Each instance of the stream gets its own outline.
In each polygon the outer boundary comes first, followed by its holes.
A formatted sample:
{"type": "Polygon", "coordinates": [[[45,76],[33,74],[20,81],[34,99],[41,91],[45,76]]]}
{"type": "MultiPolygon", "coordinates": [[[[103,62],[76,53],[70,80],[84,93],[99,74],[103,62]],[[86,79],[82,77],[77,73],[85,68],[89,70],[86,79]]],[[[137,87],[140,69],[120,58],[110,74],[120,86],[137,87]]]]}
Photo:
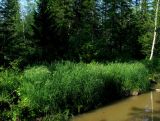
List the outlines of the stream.
{"type": "Polygon", "coordinates": [[[149,93],[138,95],[140,96],[135,96],[127,98],[123,100],[117,102],[113,104],[109,105],[106,106],[90,112],[76,116],[71,119],[71,121],[160,121],[160,93],[154,92],[149,92],[149,93]]]}

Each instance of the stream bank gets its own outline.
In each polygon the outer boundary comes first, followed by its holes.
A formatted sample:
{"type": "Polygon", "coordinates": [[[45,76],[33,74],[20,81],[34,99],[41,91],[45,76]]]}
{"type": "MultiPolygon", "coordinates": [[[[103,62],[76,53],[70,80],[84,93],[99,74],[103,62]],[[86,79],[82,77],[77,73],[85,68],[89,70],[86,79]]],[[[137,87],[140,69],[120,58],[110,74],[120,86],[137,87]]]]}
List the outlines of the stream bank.
{"type": "Polygon", "coordinates": [[[76,116],[71,119],[71,121],[160,121],[160,93],[154,91],[153,94],[153,112],[152,114],[152,109],[151,92],[144,94],[142,94],[137,96],[133,96],[126,99],[120,101],[114,104],[100,108],[96,110],[83,114],[76,116]]]}

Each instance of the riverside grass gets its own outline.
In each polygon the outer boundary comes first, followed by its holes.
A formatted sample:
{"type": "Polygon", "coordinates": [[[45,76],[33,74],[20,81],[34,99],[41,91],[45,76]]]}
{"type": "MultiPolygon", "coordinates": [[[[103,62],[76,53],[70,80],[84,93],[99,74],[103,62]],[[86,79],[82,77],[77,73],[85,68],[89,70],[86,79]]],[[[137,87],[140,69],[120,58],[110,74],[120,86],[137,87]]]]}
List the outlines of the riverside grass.
{"type": "Polygon", "coordinates": [[[135,90],[141,92],[147,91],[149,88],[149,83],[147,79],[148,72],[144,65],[140,63],[134,63],[130,64],[126,63],[112,63],[105,65],[104,64],[92,63],[88,64],[80,63],[77,64],[69,62],[65,62],[59,63],[54,64],[53,68],[48,69],[48,67],[44,66],[32,67],[24,71],[22,85],[21,83],[22,104],[27,106],[33,109],[37,109],[47,113],[63,111],[67,109],[72,113],[78,113],[89,110],[96,107],[102,103],[110,102],[115,98],[123,96],[128,96],[131,92],[135,90]]]}
{"type": "MultiPolygon", "coordinates": [[[[63,62],[60,62],[49,65],[45,66],[46,65],[35,66],[29,67],[25,69],[19,78],[20,78],[19,85],[17,89],[13,88],[15,90],[19,93],[20,99],[18,103],[18,112],[19,118],[35,118],[35,117],[48,115],[49,118],[53,113],[52,120],[62,120],[64,121],[68,119],[68,114],[75,114],[90,110],[97,106],[111,102],[114,100],[124,96],[129,96],[132,91],[144,92],[148,90],[150,86],[148,79],[148,71],[144,65],[140,63],[117,63],[101,64],[93,62],[89,64],[81,63],[63,62]],[[27,115],[32,115],[25,117],[21,115],[27,112],[27,115]]],[[[2,84],[6,82],[1,81],[2,84]]],[[[10,84],[14,87],[13,83],[10,84]]]]}

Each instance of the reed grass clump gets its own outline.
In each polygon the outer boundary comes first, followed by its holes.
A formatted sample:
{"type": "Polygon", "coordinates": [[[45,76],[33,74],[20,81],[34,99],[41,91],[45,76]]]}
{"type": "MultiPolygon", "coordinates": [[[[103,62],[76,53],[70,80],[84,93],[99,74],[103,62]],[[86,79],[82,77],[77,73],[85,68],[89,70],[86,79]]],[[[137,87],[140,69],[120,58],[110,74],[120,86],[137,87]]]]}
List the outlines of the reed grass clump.
{"type": "Polygon", "coordinates": [[[23,74],[23,79],[20,90],[22,98],[21,105],[28,107],[34,110],[35,109],[46,114],[62,112],[67,109],[71,113],[78,113],[82,112],[87,111],[94,108],[99,105],[107,103],[113,101],[113,100],[124,96],[128,96],[131,92],[135,90],[141,92],[147,91],[149,88],[148,71],[143,64],[139,63],[111,63],[107,64],[91,63],[90,64],[78,63],[78,64],[70,62],[62,62],[60,63],[52,64],[52,68],[45,66],[32,67],[25,70],[23,74]]]}
{"type": "Polygon", "coordinates": [[[52,120],[57,121],[64,120],[68,120],[70,114],[75,114],[90,110],[104,104],[111,102],[124,96],[129,96],[133,90],[134,91],[143,92],[148,90],[150,86],[148,79],[148,71],[145,66],[141,63],[114,63],[102,64],[93,62],[89,64],[82,63],[62,62],[58,62],[50,65],[48,64],[36,66],[28,67],[21,73],[14,70],[5,70],[0,72],[0,120],[17,120],[17,116],[20,119],[32,120],[38,117],[45,117],[44,120],[52,120]]]}

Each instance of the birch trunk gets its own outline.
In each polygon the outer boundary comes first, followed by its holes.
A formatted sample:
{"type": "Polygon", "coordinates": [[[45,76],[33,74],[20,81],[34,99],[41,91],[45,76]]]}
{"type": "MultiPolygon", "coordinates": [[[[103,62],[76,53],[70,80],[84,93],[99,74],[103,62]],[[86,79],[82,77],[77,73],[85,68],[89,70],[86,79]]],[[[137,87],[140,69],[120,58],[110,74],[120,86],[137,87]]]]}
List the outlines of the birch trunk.
{"type": "Polygon", "coordinates": [[[142,9],[143,0],[139,0],[139,6],[140,12],[142,9]]]}
{"type": "Polygon", "coordinates": [[[150,59],[148,60],[152,60],[155,46],[156,38],[157,34],[156,29],[157,31],[157,21],[159,8],[159,0],[157,2],[157,6],[156,4],[157,8],[156,6],[155,19],[155,23],[154,34],[152,46],[150,57],[150,59]]]}

